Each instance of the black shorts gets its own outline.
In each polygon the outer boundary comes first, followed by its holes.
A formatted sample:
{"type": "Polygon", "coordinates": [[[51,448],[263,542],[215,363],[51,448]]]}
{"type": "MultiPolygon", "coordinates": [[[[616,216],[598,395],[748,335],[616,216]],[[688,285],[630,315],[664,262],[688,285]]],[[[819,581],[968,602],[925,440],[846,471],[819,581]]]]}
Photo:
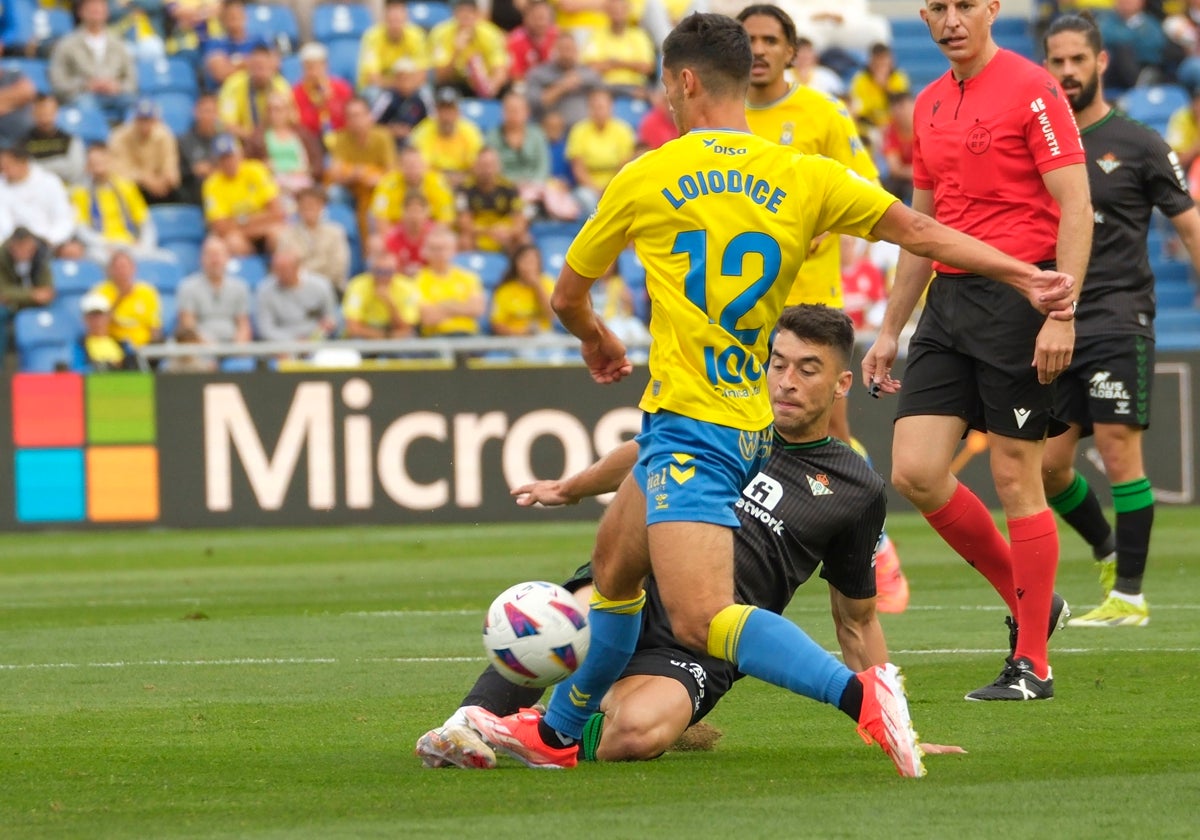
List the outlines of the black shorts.
{"type": "Polygon", "coordinates": [[[971,428],[1019,439],[1038,440],[1065,430],[1065,424],[1053,420],[1054,385],[1040,385],[1033,362],[1036,338],[1046,320],[1020,293],[1002,283],[975,275],[937,275],[930,288],[927,303],[909,347],[908,360],[903,373],[897,417],[933,415],[961,417],[971,428]]]}
{"type": "Polygon", "coordinates": [[[1150,422],[1150,404],[1155,358],[1155,344],[1153,339],[1132,335],[1086,337],[1077,339],[1071,365],[1057,380],[1055,415],[1068,422],[1080,424],[1084,436],[1092,434],[1094,423],[1118,424],[1147,429],[1150,422]]]}
{"type": "Polygon", "coordinates": [[[693,712],[689,725],[695,724],[707,715],[741,675],[732,664],[709,657],[701,657],[683,648],[658,648],[637,649],[621,676],[626,677],[640,675],[667,677],[680,683],[688,693],[691,699],[693,712]]]}

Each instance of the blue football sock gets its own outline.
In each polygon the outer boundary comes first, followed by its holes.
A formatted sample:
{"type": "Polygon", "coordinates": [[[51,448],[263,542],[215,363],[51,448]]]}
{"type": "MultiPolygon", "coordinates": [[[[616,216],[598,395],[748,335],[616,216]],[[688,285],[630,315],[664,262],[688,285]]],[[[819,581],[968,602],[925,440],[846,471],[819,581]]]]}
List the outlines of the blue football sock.
{"type": "Polygon", "coordinates": [[[852,671],[817,644],[800,628],[789,620],[768,611],[742,605],[733,605],[720,612],[710,624],[709,654],[732,661],[743,673],[807,697],[837,706],[848,683],[855,676],[852,671]]]}
{"type": "Polygon", "coordinates": [[[605,694],[621,675],[634,651],[641,630],[641,611],[646,599],[643,591],[637,598],[626,601],[610,601],[597,593],[593,595],[589,617],[591,632],[589,649],[583,663],[574,675],[558,685],[553,692],[544,720],[554,730],[577,740],[581,738],[584,727],[590,716],[597,711],[605,694]]]}

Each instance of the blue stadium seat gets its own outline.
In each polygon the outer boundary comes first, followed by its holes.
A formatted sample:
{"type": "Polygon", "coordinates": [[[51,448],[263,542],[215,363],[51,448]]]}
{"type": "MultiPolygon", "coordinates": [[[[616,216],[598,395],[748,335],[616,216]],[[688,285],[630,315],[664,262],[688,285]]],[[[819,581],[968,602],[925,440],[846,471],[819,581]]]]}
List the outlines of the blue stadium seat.
{"type": "Polygon", "coordinates": [[[161,247],[173,255],[185,278],[200,269],[200,253],[201,247],[198,243],[178,240],[161,247]]]}
{"type": "Polygon", "coordinates": [[[231,258],[227,265],[227,272],[231,275],[242,279],[253,291],[268,274],[267,264],[262,257],[255,255],[231,258]]]}
{"type": "Polygon", "coordinates": [[[337,38],[326,43],[328,50],[328,64],[330,73],[335,76],[354,84],[357,78],[360,46],[359,38],[337,38]]]}
{"type": "Polygon", "coordinates": [[[628,97],[615,97],[613,105],[613,116],[629,124],[636,132],[642,119],[649,110],[649,106],[646,101],[628,97]]]}
{"type": "Polygon", "coordinates": [[[222,373],[252,373],[257,370],[258,358],[251,356],[232,356],[222,358],[219,363],[219,368],[222,373]]]}
{"type": "Polygon", "coordinates": [[[1156,285],[1168,284],[1178,282],[1186,284],[1191,276],[1191,263],[1175,260],[1155,260],[1152,256],[1151,261],[1151,268],[1156,280],[1156,285]]]}
{"type": "Polygon", "coordinates": [[[1193,308],[1175,309],[1159,312],[1155,320],[1156,333],[1161,334],[1168,333],[1189,333],[1200,343],[1200,310],[1193,308]]]}
{"type": "Polygon", "coordinates": [[[565,260],[566,253],[573,241],[573,237],[553,236],[543,236],[536,241],[541,254],[545,271],[555,278],[561,270],[565,260]]]}
{"type": "Polygon", "coordinates": [[[917,60],[911,60],[900,66],[909,77],[913,90],[918,92],[932,82],[949,71],[949,66],[945,58],[939,53],[934,53],[930,57],[917,60]]]}
{"type": "Polygon", "coordinates": [[[1154,85],[1133,88],[1123,96],[1118,105],[1127,115],[1150,126],[1160,133],[1164,133],[1171,114],[1190,103],[1190,98],[1185,89],[1177,85],[1154,85]]]}
{"type": "Polygon", "coordinates": [[[139,92],[153,94],[170,92],[188,94],[194,98],[199,90],[196,72],[192,64],[185,59],[173,56],[147,60],[140,60],[137,67],[139,92]]]}
{"type": "Polygon", "coordinates": [[[1157,282],[1155,286],[1155,294],[1158,311],[1162,312],[1173,309],[1188,309],[1192,307],[1197,298],[1196,290],[1188,283],[1181,283],[1173,282],[1169,283],[1157,282]]]}
{"type": "Polygon", "coordinates": [[[175,135],[182,135],[189,131],[194,120],[195,95],[189,93],[174,91],[155,93],[152,98],[158,103],[161,113],[162,120],[175,135]]]}
{"type": "Polygon", "coordinates": [[[337,202],[331,202],[326,205],[325,215],[328,220],[343,227],[352,247],[357,243],[361,243],[361,238],[355,209],[351,206],[337,202]]]}
{"type": "Polygon", "coordinates": [[[469,120],[477,126],[481,132],[486,133],[500,125],[502,117],[502,110],[500,102],[494,99],[487,99],[465,98],[460,101],[460,111],[463,117],[469,120]]]}
{"type": "Polygon", "coordinates": [[[177,262],[156,258],[142,257],[137,260],[137,273],[139,278],[151,284],[162,294],[169,294],[173,295],[184,276],[183,270],[177,262]]]}
{"type": "Polygon", "coordinates": [[[52,372],[60,367],[70,368],[74,358],[74,345],[81,334],[81,319],[68,313],[62,303],[47,307],[28,308],[17,313],[14,325],[14,338],[21,370],[28,372],[52,372]]]}
{"type": "Polygon", "coordinates": [[[893,36],[893,43],[901,40],[922,38],[928,41],[930,37],[927,25],[916,15],[889,19],[893,36]]]}
{"type": "Polygon", "coordinates": [[[454,259],[454,263],[479,275],[485,288],[489,293],[497,287],[507,271],[508,259],[499,253],[482,252],[466,252],[458,254],[454,259]]]}
{"type": "Polygon", "coordinates": [[[158,242],[166,247],[166,243],[183,242],[198,244],[202,242],[206,234],[206,226],[202,210],[198,206],[185,204],[159,204],[150,206],[150,213],[155,225],[158,242]]]}
{"type": "Polygon", "coordinates": [[[178,317],[178,304],[174,291],[166,292],[160,290],[160,318],[163,339],[168,338],[175,334],[178,317]]]}
{"type": "Polygon", "coordinates": [[[74,295],[86,293],[94,286],[105,279],[105,269],[98,263],[86,260],[54,260],[51,265],[53,281],[57,295],[74,295]]]}
{"type": "Polygon", "coordinates": [[[80,137],[85,144],[96,143],[107,143],[109,134],[109,127],[106,119],[102,112],[97,109],[69,105],[61,108],[58,113],[57,124],[60,129],[66,132],[80,137]]]}
{"type": "Polygon", "coordinates": [[[313,36],[316,41],[327,43],[333,39],[351,37],[359,39],[374,22],[370,10],[362,3],[326,3],[315,7],[313,14],[313,36]]]}
{"type": "Polygon", "coordinates": [[[574,238],[582,227],[583,221],[534,220],[530,225],[530,234],[535,241],[548,236],[560,236],[574,238]]]}
{"type": "Polygon", "coordinates": [[[410,21],[428,30],[451,17],[451,9],[448,3],[437,0],[420,0],[408,3],[408,15],[410,21]]]}
{"type": "Polygon", "coordinates": [[[294,12],[289,6],[268,4],[248,4],[246,8],[247,14],[247,33],[251,39],[262,38],[275,44],[285,53],[291,53],[298,45],[300,40],[298,23],[294,12]]]}
{"type": "Polygon", "coordinates": [[[302,68],[299,55],[292,55],[284,56],[281,60],[280,69],[280,73],[289,85],[295,86],[300,80],[302,73],[302,68]]]}
{"type": "Polygon", "coordinates": [[[645,287],[646,272],[635,252],[630,248],[621,253],[618,259],[618,272],[631,287],[641,286],[645,287]]]}
{"type": "Polygon", "coordinates": [[[15,70],[19,72],[30,80],[39,94],[52,93],[48,77],[48,61],[42,59],[9,57],[0,61],[0,65],[6,69],[15,70]]]}

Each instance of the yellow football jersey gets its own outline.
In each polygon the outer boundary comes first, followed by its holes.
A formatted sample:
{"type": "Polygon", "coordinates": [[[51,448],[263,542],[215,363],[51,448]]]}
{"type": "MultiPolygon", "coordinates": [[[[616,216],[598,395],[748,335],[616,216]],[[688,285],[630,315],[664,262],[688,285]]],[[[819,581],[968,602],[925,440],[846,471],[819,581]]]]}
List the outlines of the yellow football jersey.
{"type": "MultiPolygon", "coordinates": [[[[757,135],[810,155],[822,155],[837,161],[869,180],[878,182],[878,171],[860,138],[850,113],[839,100],[803,85],[795,85],[788,94],[770,105],[758,107],[747,105],[746,116],[751,130],[757,135]]],[[[806,260],[797,277],[786,304],[821,303],[838,308],[843,306],[839,244],[836,237],[827,237],[806,260]]]]}
{"type": "Polygon", "coordinates": [[[665,410],[704,421],[748,431],[765,428],[773,418],[763,376],[769,337],[813,237],[825,230],[865,237],[896,198],[830,159],[797,154],[794,150],[741,131],[696,130],[636,159],[619,171],[566,255],[566,262],[583,277],[599,278],[631,241],[644,267],[651,308],[650,381],[639,405],[647,412],[665,410]]]}

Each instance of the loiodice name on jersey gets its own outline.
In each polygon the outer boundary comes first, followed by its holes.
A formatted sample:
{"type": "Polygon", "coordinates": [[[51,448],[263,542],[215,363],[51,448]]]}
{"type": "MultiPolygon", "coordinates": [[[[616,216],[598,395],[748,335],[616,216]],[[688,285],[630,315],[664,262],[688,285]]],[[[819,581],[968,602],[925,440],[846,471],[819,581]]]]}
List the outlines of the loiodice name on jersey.
{"type": "Polygon", "coordinates": [[[710,195],[728,193],[745,195],[751,202],[762,207],[772,214],[776,214],[787,193],[762,177],[735,169],[709,169],[679,176],[674,189],[665,186],[660,192],[674,209],[678,210],[691,200],[710,195]]]}

